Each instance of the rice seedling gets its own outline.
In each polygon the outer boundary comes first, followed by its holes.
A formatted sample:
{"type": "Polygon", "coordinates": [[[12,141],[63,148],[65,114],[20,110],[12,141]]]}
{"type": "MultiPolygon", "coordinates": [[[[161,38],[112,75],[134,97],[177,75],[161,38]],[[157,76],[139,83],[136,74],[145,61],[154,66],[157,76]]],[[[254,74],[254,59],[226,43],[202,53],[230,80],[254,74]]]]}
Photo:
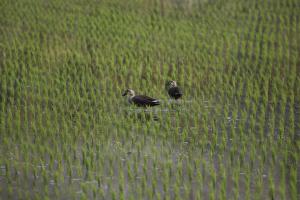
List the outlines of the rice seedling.
{"type": "Polygon", "coordinates": [[[298,0],[210,1],[195,0],[167,1],[148,0],[134,1],[107,0],[86,2],[82,0],[48,1],[15,1],[3,0],[0,5],[0,126],[0,199],[6,199],[143,199],[297,199],[298,193],[300,108],[299,65],[299,4],[298,0]],[[160,102],[160,106],[141,108],[128,104],[121,94],[125,88],[133,88],[140,93],[155,97],[160,102]],[[183,94],[178,101],[170,99],[164,84],[169,80],[176,80],[183,94]]]}

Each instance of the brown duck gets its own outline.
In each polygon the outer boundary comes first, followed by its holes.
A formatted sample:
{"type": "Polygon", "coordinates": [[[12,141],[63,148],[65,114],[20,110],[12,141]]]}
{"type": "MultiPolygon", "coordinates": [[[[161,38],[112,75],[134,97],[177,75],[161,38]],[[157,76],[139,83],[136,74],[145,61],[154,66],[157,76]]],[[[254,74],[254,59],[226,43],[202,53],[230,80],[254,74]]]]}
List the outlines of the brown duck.
{"type": "Polygon", "coordinates": [[[128,102],[137,106],[142,107],[155,106],[160,105],[160,101],[154,98],[143,95],[135,95],[135,91],[131,90],[132,89],[128,89],[123,92],[122,96],[128,96],[128,102]]]}
{"type": "Polygon", "coordinates": [[[182,97],[183,94],[181,90],[177,85],[176,81],[172,81],[174,80],[170,81],[167,81],[165,87],[166,85],[166,89],[170,97],[176,100],[182,97]]]}

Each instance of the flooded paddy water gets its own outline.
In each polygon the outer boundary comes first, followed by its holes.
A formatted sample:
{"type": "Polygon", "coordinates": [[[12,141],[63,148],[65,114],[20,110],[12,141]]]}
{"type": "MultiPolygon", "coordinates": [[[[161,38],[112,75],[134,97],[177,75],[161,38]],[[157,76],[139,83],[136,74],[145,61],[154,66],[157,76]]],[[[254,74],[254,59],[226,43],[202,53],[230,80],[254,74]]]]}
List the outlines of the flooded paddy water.
{"type": "Polygon", "coordinates": [[[2,0],[0,6],[0,199],[219,199],[299,199],[299,153],[300,119],[299,22],[300,6],[297,0],[269,0],[161,1],[124,1],[116,0],[88,1],[78,0],[36,1],[30,0],[16,1],[2,0]],[[149,108],[141,108],[130,104],[121,94],[128,88],[145,95],[159,99],[162,104],[149,108]],[[170,100],[164,84],[170,80],[176,80],[183,93],[182,99],[170,100]]]}
{"type": "Polygon", "coordinates": [[[274,133],[274,140],[269,142],[269,136],[244,130],[240,125],[249,123],[248,116],[237,116],[238,110],[229,111],[230,115],[224,115],[223,105],[207,100],[181,100],[179,101],[162,101],[161,106],[152,108],[139,108],[131,106],[116,108],[117,116],[123,123],[127,123],[126,131],[117,123],[111,122],[107,127],[108,134],[99,140],[96,136],[106,129],[96,128],[87,133],[89,138],[80,139],[70,147],[67,141],[63,144],[57,141],[59,146],[51,150],[47,149],[42,150],[42,146],[37,147],[39,159],[22,157],[23,153],[18,151],[18,144],[12,149],[7,149],[4,155],[9,156],[5,164],[1,165],[0,182],[2,198],[21,199],[25,193],[27,199],[38,198],[46,195],[50,198],[96,198],[111,199],[118,198],[122,195],[125,199],[130,198],[147,198],[151,196],[155,198],[168,198],[172,199],[181,198],[200,199],[221,198],[235,198],[244,199],[252,195],[259,189],[258,198],[270,198],[269,188],[271,179],[274,186],[274,195],[282,195],[279,186],[283,185],[286,187],[284,197],[289,198],[289,181],[290,171],[287,167],[289,162],[295,162],[275,149],[284,147],[284,141],[277,140],[274,133]],[[215,112],[217,107],[223,108],[219,112],[215,112]],[[199,107],[194,109],[196,101],[199,107]],[[65,150],[59,152],[60,148],[65,150]],[[256,183],[260,183],[259,188],[256,183]]]}

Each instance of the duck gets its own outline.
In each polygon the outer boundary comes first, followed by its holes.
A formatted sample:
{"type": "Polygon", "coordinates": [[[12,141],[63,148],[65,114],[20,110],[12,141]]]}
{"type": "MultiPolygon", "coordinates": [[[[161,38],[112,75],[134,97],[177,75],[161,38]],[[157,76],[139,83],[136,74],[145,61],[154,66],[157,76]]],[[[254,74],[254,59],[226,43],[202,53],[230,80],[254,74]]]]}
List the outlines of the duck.
{"type": "Polygon", "coordinates": [[[143,95],[136,95],[134,90],[130,89],[126,89],[122,94],[122,96],[128,96],[128,102],[131,104],[133,104],[140,107],[150,107],[160,105],[160,101],[154,98],[143,95]]]}
{"type": "Polygon", "coordinates": [[[181,90],[177,85],[177,82],[173,80],[169,81],[167,81],[165,87],[166,85],[166,89],[170,97],[176,100],[182,97],[183,94],[181,90]]]}

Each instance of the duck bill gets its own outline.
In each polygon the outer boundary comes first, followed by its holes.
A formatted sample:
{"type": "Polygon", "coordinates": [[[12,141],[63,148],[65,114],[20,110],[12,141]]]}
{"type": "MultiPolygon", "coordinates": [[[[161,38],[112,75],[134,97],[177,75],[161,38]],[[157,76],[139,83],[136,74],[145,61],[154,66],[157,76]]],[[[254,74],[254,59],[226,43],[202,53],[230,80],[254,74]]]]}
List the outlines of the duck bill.
{"type": "Polygon", "coordinates": [[[126,91],[122,93],[122,96],[126,96],[127,95],[127,91],[126,91]]]}

